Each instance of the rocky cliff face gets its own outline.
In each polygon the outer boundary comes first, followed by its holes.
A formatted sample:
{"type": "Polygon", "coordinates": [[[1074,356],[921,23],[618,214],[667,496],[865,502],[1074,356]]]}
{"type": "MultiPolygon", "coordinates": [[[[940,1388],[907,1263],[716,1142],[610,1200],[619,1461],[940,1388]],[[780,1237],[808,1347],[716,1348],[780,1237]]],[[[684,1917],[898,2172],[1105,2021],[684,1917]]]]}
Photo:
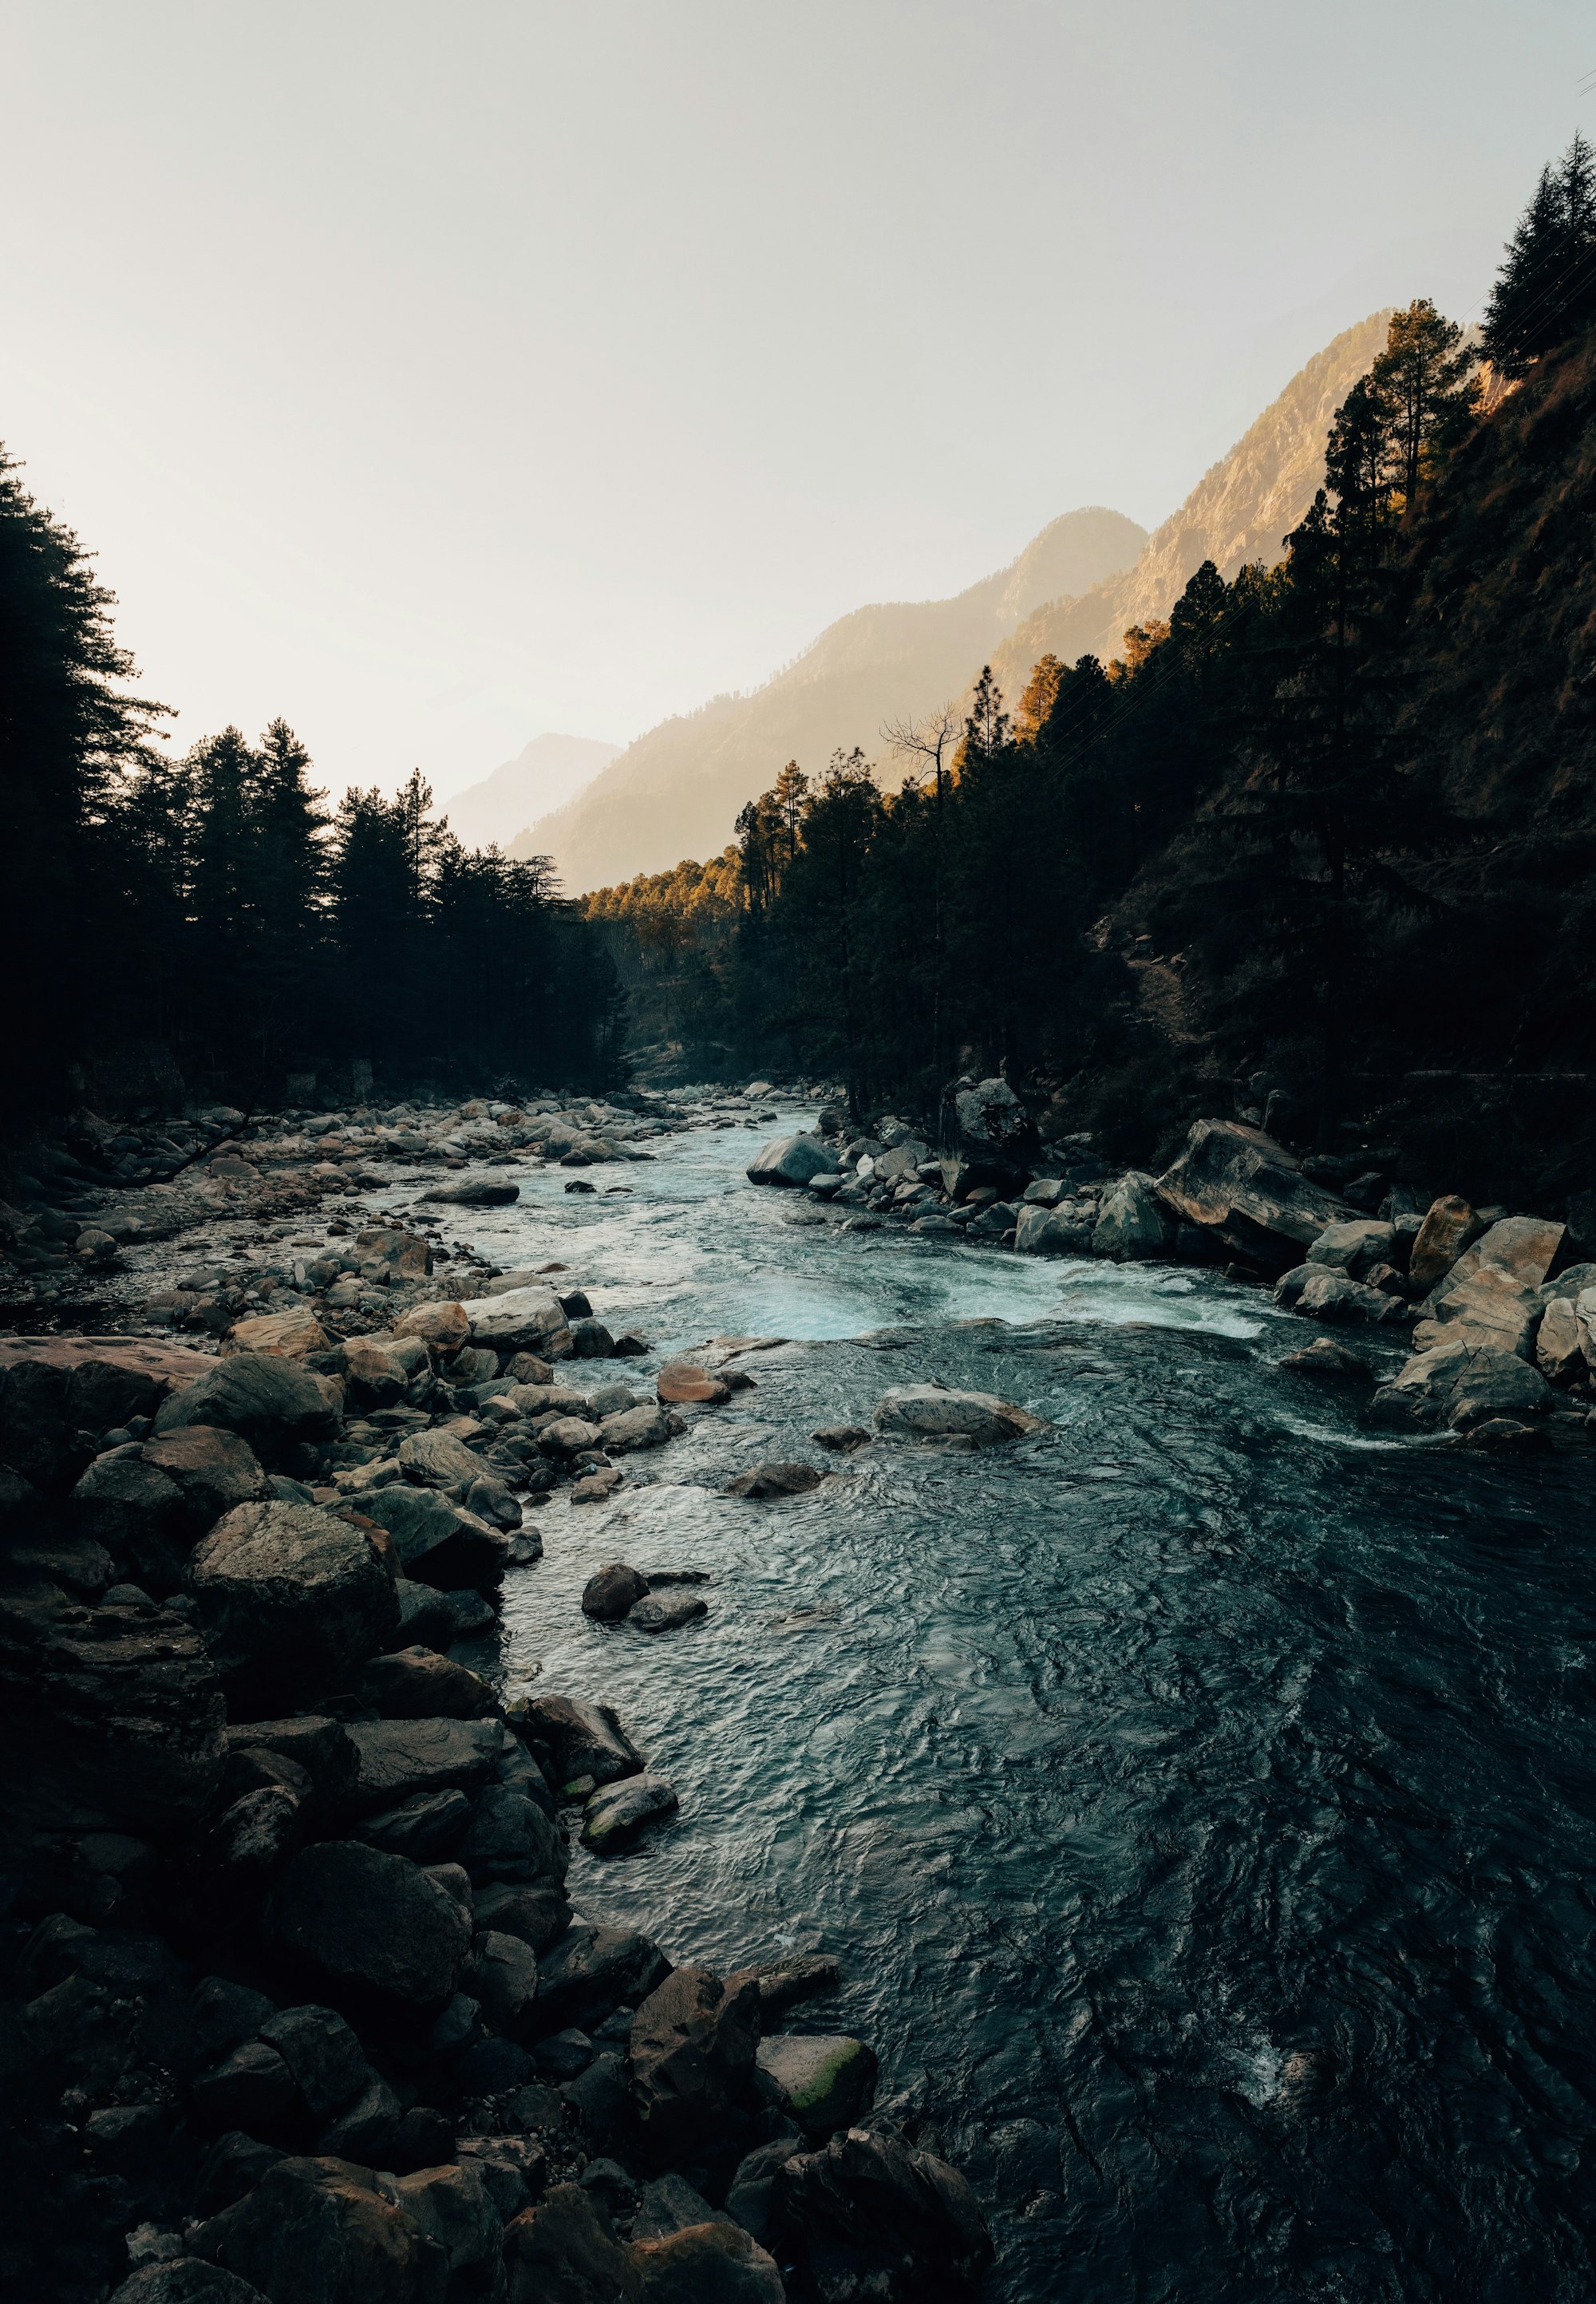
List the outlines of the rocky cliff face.
{"type": "Polygon", "coordinates": [[[768,785],[790,757],[815,774],[838,747],[874,746],[882,719],[920,714],[964,691],[973,675],[1019,620],[1050,598],[1082,593],[1133,561],[1146,541],[1146,531],[1117,512],[1100,507],[1072,512],[1051,522],[1014,562],[950,600],[875,605],[859,609],[830,626],[806,652],[753,695],[717,698],[693,715],[671,719],[638,739],[570,804],[542,819],[511,845],[511,854],[552,853],[572,893],[672,866],[683,857],[718,853],[730,836],[738,809],[768,785]]]}
{"type": "Polygon", "coordinates": [[[1077,598],[1056,597],[1026,615],[993,658],[993,668],[1007,695],[1018,695],[1037,659],[1050,651],[1068,664],[1085,652],[1107,657],[1118,652],[1124,631],[1167,615],[1197,567],[1212,558],[1228,581],[1249,561],[1272,565],[1282,557],[1282,538],[1302,520],[1323,479],[1325,442],[1336,408],[1385,344],[1388,315],[1382,310],[1345,331],[1305,366],[1226,457],[1212,467],[1177,512],[1153,532],[1135,563],[1077,598]]]}

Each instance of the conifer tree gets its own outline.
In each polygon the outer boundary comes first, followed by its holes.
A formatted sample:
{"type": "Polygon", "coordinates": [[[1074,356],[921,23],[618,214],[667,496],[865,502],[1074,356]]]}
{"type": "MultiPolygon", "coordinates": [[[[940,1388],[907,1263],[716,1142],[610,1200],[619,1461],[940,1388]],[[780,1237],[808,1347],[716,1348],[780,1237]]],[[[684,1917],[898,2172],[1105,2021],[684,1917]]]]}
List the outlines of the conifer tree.
{"type": "Polygon", "coordinates": [[[1502,269],[1490,292],[1482,329],[1483,351],[1499,371],[1510,377],[1523,377],[1533,361],[1596,321],[1596,157],[1583,136],[1577,131],[1558,168],[1544,167],[1535,191],[1507,248],[1502,269]]]}

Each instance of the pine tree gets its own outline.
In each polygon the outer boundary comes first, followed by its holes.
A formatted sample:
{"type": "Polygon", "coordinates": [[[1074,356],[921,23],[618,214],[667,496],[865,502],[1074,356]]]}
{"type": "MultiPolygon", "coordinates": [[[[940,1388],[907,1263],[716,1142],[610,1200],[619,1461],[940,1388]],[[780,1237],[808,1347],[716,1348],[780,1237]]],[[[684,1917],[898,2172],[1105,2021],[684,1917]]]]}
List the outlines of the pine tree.
{"type": "Polygon", "coordinates": [[[1417,300],[1390,318],[1386,346],[1371,368],[1369,391],[1387,436],[1382,462],[1398,509],[1410,521],[1417,506],[1422,485],[1431,479],[1472,423],[1478,401],[1474,348],[1464,343],[1462,327],[1440,315],[1429,299],[1417,300]]]}
{"type": "Polygon", "coordinates": [[[1507,248],[1502,269],[1490,292],[1482,329],[1483,349],[1495,368],[1508,377],[1523,377],[1533,361],[1596,321],[1596,154],[1577,131],[1558,168],[1543,168],[1536,190],[1507,248]]]}

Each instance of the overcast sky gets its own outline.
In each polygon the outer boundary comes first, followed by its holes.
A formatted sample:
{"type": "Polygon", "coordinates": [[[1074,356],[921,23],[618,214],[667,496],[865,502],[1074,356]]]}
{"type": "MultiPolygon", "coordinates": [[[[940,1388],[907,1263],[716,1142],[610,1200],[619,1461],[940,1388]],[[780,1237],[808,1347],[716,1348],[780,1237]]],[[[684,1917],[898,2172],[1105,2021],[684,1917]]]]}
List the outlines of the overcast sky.
{"type": "Polygon", "coordinates": [[[418,762],[446,793],[550,729],[621,741],[722,690],[755,685],[840,613],[870,599],[950,593],[1009,559],[1056,512],[1097,501],[1156,523],[1322,341],[1379,304],[1428,292],[1461,318],[1477,305],[1541,162],[1595,119],[1596,20],[1586,0],[1356,0],[1330,8],[1289,0],[1145,0],[1120,9],[1051,0],[0,0],[0,434],[35,492],[93,547],[150,692],[181,708],[173,741],[283,714],[309,742],[325,783],[393,782],[418,762]]]}

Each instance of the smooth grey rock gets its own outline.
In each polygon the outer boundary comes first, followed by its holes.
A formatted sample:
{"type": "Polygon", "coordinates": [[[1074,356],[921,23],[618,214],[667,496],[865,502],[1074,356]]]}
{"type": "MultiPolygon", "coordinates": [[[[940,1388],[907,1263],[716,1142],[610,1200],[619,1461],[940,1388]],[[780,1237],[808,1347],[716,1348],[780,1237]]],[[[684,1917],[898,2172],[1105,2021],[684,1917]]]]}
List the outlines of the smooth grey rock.
{"type": "Polygon", "coordinates": [[[399,1605],[391,1572],[367,1534],[318,1507],[274,1502],[245,1504],[228,1512],[192,1554],[184,1579],[212,1657],[241,1701],[258,1705],[264,1697],[282,1705],[308,1699],[324,1689],[343,1684],[381,1648],[398,1622],[399,1605]]]}
{"type": "Polygon", "coordinates": [[[418,1794],[473,1788],[486,1781],[498,1758],[503,1733],[498,1720],[466,1720],[441,1717],[350,1724],[347,1732],[357,1753],[357,1775],[349,1804],[359,1813],[371,1813],[395,1806],[418,1794]]]}
{"type": "Polygon", "coordinates": [[[873,1412],[875,1429],[883,1436],[913,1439],[933,1439],[952,1435],[967,1436],[981,1446],[1006,1441],[1044,1427],[1045,1420],[997,1396],[982,1393],[948,1391],[933,1385],[899,1387],[884,1394],[873,1412]]]}
{"type": "Polygon", "coordinates": [[[1159,1198],[1153,1178],[1132,1170],[1120,1178],[1104,1196],[1092,1236],[1093,1254],[1130,1260],[1155,1259],[1166,1256],[1174,1232],[1174,1222],[1159,1198]]]}
{"type": "Polygon", "coordinates": [[[811,2137],[821,2139],[851,2123],[866,2109],[873,2096],[877,2067],[875,2056],[865,2043],[849,2036],[803,2036],[777,2034],[759,2041],[757,2067],[779,2108],[811,2137]]]}
{"type": "Polygon", "coordinates": [[[832,1173],[832,1153],[818,1137],[799,1134],[772,1140],[764,1146],[745,1172],[754,1184],[798,1188],[806,1186],[815,1175],[832,1173]]]}
{"type": "Polygon", "coordinates": [[[597,1854],[613,1853],[629,1845],[648,1825],[674,1813],[679,1806],[678,1795],[663,1778],[646,1772],[605,1787],[591,1796],[584,1811],[581,1836],[583,1844],[597,1854]]]}

